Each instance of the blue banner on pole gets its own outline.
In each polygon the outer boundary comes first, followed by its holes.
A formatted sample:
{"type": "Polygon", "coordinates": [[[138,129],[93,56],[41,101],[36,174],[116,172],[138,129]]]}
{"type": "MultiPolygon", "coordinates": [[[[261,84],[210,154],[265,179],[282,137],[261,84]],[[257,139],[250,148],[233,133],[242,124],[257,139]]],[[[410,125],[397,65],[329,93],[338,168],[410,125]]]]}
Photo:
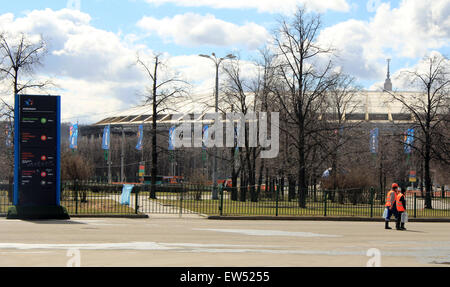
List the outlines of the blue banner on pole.
{"type": "Polygon", "coordinates": [[[110,125],[106,126],[105,126],[103,134],[102,143],[102,148],[105,150],[109,150],[110,148],[110,125]]]}
{"type": "Polygon", "coordinates": [[[405,139],[404,150],[406,154],[410,154],[412,152],[412,148],[414,141],[414,129],[408,129],[405,135],[405,139]]]}
{"type": "Polygon", "coordinates": [[[10,125],[7,125],[6,128],[6,132],[5,130],[6,136],[6,138],[5,143],[6,147],[11,147],[12,145],[11,133],[11,129],[10,125]]]}
{"type": "Polygon", "coordinates": [[[77,144],[78,132],[78,124],[75,124],[70,127],[69,136],[70,148],[72,149],[76,149],[78,148],[77,144]]]}
{"type": "Polygon", "coordinates": [[[143,125],[141,125],[139,126],[138,135],[138,142],[136,146],[136,149],[140,151],[141,149],[142,151],[143,145],[142,147],[143,137],[144,132],[143,129],[143,125]]]}
{"type": "Polygon", "coordinates": [[[204,126],[203,129],[203,133],[202,146],[204,150],[205,150],[208,144],[209,130],[209,126],[204,126]]]}
{"type": "Polygon", "coordinates": [[[123,187],[122,193],[120,199],[120,204],[123,205],[130,205],[130,201],[131,193],[134,187],[134,185],[129,185],[125,184],[123,187]]]}
{"type": "Polygon", "coordinates": [[[170,128],[169,133],[169,150],[172,151],[175,149],[174,146],[175,141],[175,137],[176,131],[175,133],[176,127],[174,126],[170,128]]]}
{"type": "Polygon", "coordinates": [[[372,154],[376,154],[378,151],[378,144],[379,130],[380,129],[376,128],[370,131],[370,151],[372,154]]]}

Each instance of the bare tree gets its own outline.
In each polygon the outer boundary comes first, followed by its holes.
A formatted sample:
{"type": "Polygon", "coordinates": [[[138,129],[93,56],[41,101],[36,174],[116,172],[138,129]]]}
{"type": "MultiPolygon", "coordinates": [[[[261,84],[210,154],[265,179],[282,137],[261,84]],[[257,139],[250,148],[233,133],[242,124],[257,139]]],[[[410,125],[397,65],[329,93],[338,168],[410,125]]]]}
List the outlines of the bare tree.
{"type": "Polygon", "coordinates": [[[389,92],[393,100],[400,102],[408,112],[412,114],[416,123],[415,127],[417,131],[414,137],[417,143],[409,146],[418,153],[423,160],[424,164],[424,176],[426,196],[425,197],[425,208],[432,209],[432,203],[431,197],[432,187],[432,182],[430,168],[430,164],[433,159],[439,160],[447,165],[450,165],[449,155],[445,152],[449,150],[448,132],[445,135],[445,130],[448,129],[448,119],[450,100],[450,63],[448,58],[435,55],[425,57],[423,61],[426,63],[426,68],[422,72],[418,69],[403,72],[409,81],[411,86],[421,92],[420,93],[404,95],[405,94],[389,92]]]}
{"type": "MultiPolygon", "coordinates": [[[[52,82],[48,81],[38,81],[34,79],[34,69],[38,66],[42,65],[42,61],[47,51],[47,46],[41,35],[38,41],[32,41],[30,36],[22,33],[16,38],[6,33],[2,32],[0,35],[0,80],[8,86],[14,95],[19,94],[29,89],[42,89],[48,86],[52,82]]],[[[1,103],[0,109],[2,118],[6,120],[11,131],[13,130],[14,112],[14,104],[8,103],[4,97],[0,97],[1,103]]],[[[12,172],[13,168],[13,154],[11,150],[8,154],[8,164],[10,167],[9,178],[11,183],[13,176],[12,172]]],[[[10,194],[10,199],[12,198],[10,194]]]]}
{"type": "Polygon", "coordinates": [[[331,86],[327,94],[326,103],[323,108],[324,112],[323,118],[326,122],[326,127],[323,132],[318,135],[323,139],[320,141],[322,144],[321,148],[324,153],[320,161],[324,161],[329,158],[331,162],[332,173],[333,189],[337,189],[337,177],[341,170],[340,163],[340,158],[350,155],[356,152],[348,147],[350,141],[354,140],[354,136],[350,132],[363,122],[352,120],[352,115],[361,110],[361,103],[357,101],[356,94],[361,91],[355,84],[355,78],[338,72],[335,76],[335,85],[331,86]]]}
{"type": "MultiPolygon", "coordinates": [[[[277,112],[283,114],[280,107],[277,103],[276,96],[273,92],[273,87],[277,84],[277,79],[276,75],[277,69],[276,55],[272,52],[268,46],[266,46],[259,50],[259,58],[255,62],[258,72],[258,76],[253,80],[252,90],[255,95],[255,100],[257,98],[256,109],[262,112],[277,112]]],[[[268,168],[267,170],[268,161],[261,157],[260,161],[257,184],[257,193],[260,194],[263,177],[263,172],[266,167],[266,178],[270,175],[267,174],[268,168]]],[[[280,165],[277,166],[278,172],[282,182],[284,185],[284,178],[287,168],[287,152],[282,153],[283,159],[280,165]]]]}
{"type": "Polygon", "coordinates": [[[319,130],[317,121],[324,99],[325,94],[334,83],[330,78],[332,71],[331,60],[325,60],[325,64],[320,64],[320,60],[330,55],[332,51],[330,48],[324,48],[319,46],[316,41],[321,25],[320,15],[307,13],[305,7],[299,7],[292,18],[281,20],[279,29],[274,38],[279,61],[278,74],[283,85],[279,85],[276,92],[280,103],[286,113],[287,125],[283,131],[287,133],[297,153],[298,170],[297,175],[299,187],[299,207],[306,208],[307,180],[307,157],[317,144],[315,136],[319,130]]]}
{"type": "Polygon", "coordinates": [[[156,199],[156,181],[158,173],[158,162],[157,139],[158,134],[157,131],[157,123],[159,116],[168,110],[170,110],[170,103],[176,98],[187,94],[187,90],[186,87],[187,83],[176,76],[169,76],[167,75],[161,76],[162,80],[159,79],[161,69],[164,65],[160,59],[162,55],[158,54],[152,57],[152,63],[147,63],[138,56],[137,59],[137,65],[141,67],[151,81],[151,87],[147,88],[146,104],[152,105],[152,157],[151,180],[151,189],[150,198],[156,199]]]}
{"type": "MultiPolygon", "coordinates": [[[[225,71],[227,78],[227,84],[225,89],[225,93],[227,96],[225,101],[237,111],[245,115],[246,115],[250,112],[255,112],[256,110],[257,95],[251,92],[251,83],[250,79],[245,79],[242,75],[241,67],[239,59],[235,59],[230,61],[223,69],[225,71]]],[[[245,147],[240,149],[241,168],[244,176],[240,179],[244,182],[247,182],[250,187],[250,193],[251,201],[256,202],[257,200],[257,196],[255,187],[256,181],[256,160],[259,148],[250,146],[249,131],[246,124],[245,126],[241,127],[240,133],[245,133],[244,140],[245,138],[245,147]]]]}
{"type": "MultiPolygon", "coordinates": [[[[48,81],[36,81],[33,77],[35,67],[42,65],[42,61],[47,52],[47,45],[41,36],[38,41],[31,41],[29,36],[23,33],[20,36],[17,40],[11,39],[12,37],[5,33],[0,33],[0,79],[8,81],[11,87],[14,95],[19,94],[27,89],[41,89],[46,87],[52,82],[48,81]]],[[[2,99],[3,105],[11,111],[14,109],[2,99]]]]}

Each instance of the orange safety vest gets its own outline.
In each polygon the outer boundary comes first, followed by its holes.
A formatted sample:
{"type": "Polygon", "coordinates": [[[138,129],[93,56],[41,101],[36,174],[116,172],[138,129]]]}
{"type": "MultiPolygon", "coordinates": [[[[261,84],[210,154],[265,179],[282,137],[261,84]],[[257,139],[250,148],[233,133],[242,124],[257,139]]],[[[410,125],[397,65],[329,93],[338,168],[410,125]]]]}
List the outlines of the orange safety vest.
{"type": "Polygon", "coordinates": [[[406,211],[405,210],[405,209],[402,202],[401,203],[401,198],[405,195],[401,193],[399,193],[396,197],[396,203],[397,211],[402,212],[406,211]]]}
{"type": "Polygon", "coordinates": [[[391,190],[387,193],[386,200],[385,208],[386,207],[391,207],[395,201],[396,199],[395,191],[391,190]],[[393,194],[394,192],[394,196],[393,194]]]}

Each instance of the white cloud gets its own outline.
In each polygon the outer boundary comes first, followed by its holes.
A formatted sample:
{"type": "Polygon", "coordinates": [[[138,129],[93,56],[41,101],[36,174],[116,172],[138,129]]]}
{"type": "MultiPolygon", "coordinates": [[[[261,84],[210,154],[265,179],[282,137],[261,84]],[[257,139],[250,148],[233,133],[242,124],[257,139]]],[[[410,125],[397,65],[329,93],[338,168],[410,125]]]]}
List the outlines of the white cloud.
{"type": "Polygon", "coordinates": [[[150,50],[138,45],[130,43],[129,37],[124,36],[125,40],[118,34],[95,28],[90,24],[91,18],[88,14],[79,11],[67,9],[57,10],[46,9],[31,11],[22,17],[14,18],[14,14],[6,14],[0,15],[0,30],[12,34],[23,32],[32,37],[42,34],[49,44],[49,50],[43,62],[43,66],[36,70],[35,78],[50,78],[58,87],[49,91],[53,94],[60,94],[62,98],[63,119],[76,120],[75,115],[83,115],[80,121],[94,121],[100,116],[85,117],[86,114],[119,110],[141,103],[138,91],[143,89],[147,80],[141,70],[135,65],[137,51],[144,55],[152,54],[150,50]]]}
{"type": "Polygon", "coordinates": [[[338,64],[342,65],[345,71],[362,78],[369,79],[384,77],[386,70],[385,58],[404,58],[415,59],[423,57],[428,51],[445,47],[449,47],[450,39],[450,2],[446,0],[403,0],[397,8],[391,8],[389,4],[384,3],[379,6],[374,17],[368,21],[348,20],[322,30],[319,37],[319,41],[324,44],[331,44],[337,49],[340,56],[337,60],[338,64]]]}
{"type": "Polygon", "coordinates": [[[137,25],[144,30],[157,33],[159,36],[167,41],[172,41],[179,45],[192,46],[205,45],[228,46],[244,46],[250,49],[258,48],[261,45],[268,39],[269,35],[265,28],[254,23],[248,23],[241,26],[215,18],[215,16],[210,14],[205,15],[205,16],[193,13],[185,13],[187,14],[177,15],[171,18],[166,17],[162,19],[158,19],[151,17],[145,17],[140,20],[137,25]]]}
{"type": "Polygon", "coordinates": [[[274,13],[292,14],[298,5],[305,4],[308,9],[314,10],[319,12],[323,12],[330,10],[345,12],[350,11],[350,6],[346,0],[330,0],[326,1],[322,0],[321,1],[313,0],[280,0],[276,1],[272,0],[244,0],[246,1],[238,0],[145,0],[149,3],[159,5],[169,3],[180,6],[191,7],[211,7],[217,9],[221,9],[225,8],[230,9],[255,9],[259,12],[274,13]]]}
{"type": "MultiPolygon", "coordinates": [[[[146,74],[136,64],[136,56],[138,52],[141,58],[150,65],[152,64],[152,51],[145,46],[136,44],[142,35],[123,35],[95,28],[91,24],[91,15],[74,10],[64,9],[56,11],[49,9],[32,11],[21,17],[16,18],[11,13],[0,15],[0,31],[7,31],[12,34],[20,32],[26,33],[32,37],[42,34],[49,43],[49,51],[43,62],[43,66],[36,71],[35,77],[39,79],[52,79],[57,88],[51,88],[43,93],[58,94],[62,96],[62,115],[63,121],[80,121],[80,123],[91,123],[111,115],[118,111],[143,103],[142,95],[146,86],[151,86],[146,74]]],[[[192,92],[205,95],[213,92],[215,70],[212,62],[195,55],[188,55],[172,56],[164,53],[161,60],[165,63],[166,71],[161,70],[158,78],[164,79],[166,73],[175,71],[179,73],[179,77],[193,84],[192,92]]],[[[11,88],[0,82],[0,91],[5,91],[8,95],[11,88]]],[[[40,93],[37,91],[25,91],[32,93],[40,93]]],[[[8,97],[10,103],[14,97],[8,97]]]]}

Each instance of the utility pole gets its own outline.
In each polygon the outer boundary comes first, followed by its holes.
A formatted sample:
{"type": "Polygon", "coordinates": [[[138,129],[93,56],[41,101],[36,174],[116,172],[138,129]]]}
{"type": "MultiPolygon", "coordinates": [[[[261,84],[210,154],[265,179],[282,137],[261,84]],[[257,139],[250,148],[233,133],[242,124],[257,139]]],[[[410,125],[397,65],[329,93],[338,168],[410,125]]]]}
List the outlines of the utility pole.
{"type": "Polygon", "coordinates": [[[112,182],[111,163],[112,165],[111,157],[111,153],[110,149],[107,151],[108,155],[108,183],[111,184],[112,182]]]}
{"type": "MultiPolygon", "coordinates": [[[[207,58],[211,60],[215,63],[216,69],[216,73],[215,96],[215,113],[218,114],[219,108],[218,110],[219,88],[219,67],[223,60],[236,58],[234,55],[230,54],[222,58],[217,58],[215,54],[216,53],[212,53],[212,56],[200,54],[199,56],[202,57],[207,58]]],[[[218,194],[217,179],[217,148],[215,145],[213,148],[213,175],[212,173],[213,182],[212,199],[214,200],[218,200],[219,198],[218,194]]]]}

